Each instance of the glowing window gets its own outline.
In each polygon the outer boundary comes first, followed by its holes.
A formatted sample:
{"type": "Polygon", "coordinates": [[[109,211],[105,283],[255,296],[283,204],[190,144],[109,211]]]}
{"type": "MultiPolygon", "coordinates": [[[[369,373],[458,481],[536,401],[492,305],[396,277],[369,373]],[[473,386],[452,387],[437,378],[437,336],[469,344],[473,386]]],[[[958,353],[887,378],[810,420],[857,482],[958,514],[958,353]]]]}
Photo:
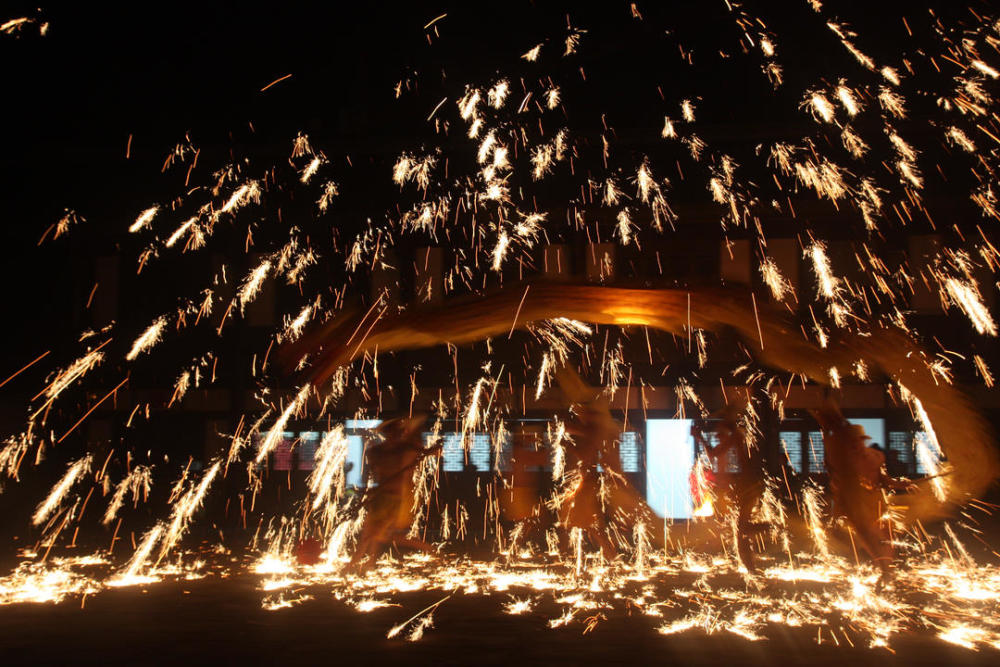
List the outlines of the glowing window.
{"type": "Polygon", "coordinates": [[[913,459],[913,450],[910,433],[906,431],[890,431],[888,438],[888,448],[895,453],[898,459],[901,464],[909,464],[913,459]]]}
{"type": "Polygon", "coordinates": [[[864,428],[865,432],[871,439],[866,442],[870,445],[877,444],[884,449],[886,445],[886,436],[884,419],[878,418],[848,418],[848,421],[852,424],[860,426],[864,428]]]}
{"type": "Polygon", "coordinates": [[[796,474],[801,474],[803,470],[802,436],[800,432],[794,431],[781,431],[779,436],[783,449],[787,456],[790,466],[796,474]]]}
{"type": "Polygon", "coordinates": [[[896,469],[892,469],[891,460],[887,455],[887,459],[890,464],[889,474],[905,474],[907,475],[915,473],[915,459],[912,433],[908,431],[890,431],[888,435],[888,447],[887,454],[890,452],[895,455],[896,469]]]}
{"type": "Polygon", "coordinates": [[[345,464],[346,472],[345,481],[348,486],[359,487],[363,485],[363,461],[365,442],[372,437],[371,431],[381,424],[383,420],[373,419],[363,420],[346,420],[344,424],[345,432],[348,442],[348,451],[345,464]]]}
{"type": "Polygon", "coordinates": [[[693,511],[690,478],[694,462],[694,441],[691,435],[691,419],[651,419],[646,421],[646,457],[647,501],[652,509],[661,517],[680,519],[691,518],[693,511]]]}
{"type": "Polygon", "coordinates": [[[623,472],[628,473],[637,473],[641,472],[639,443],[639,434],[636,432],[623,432],[620,437],[619,453],[623,472]]]}
{"type": "MultiPolygon", "coordinates": [[[[460,472],[466,469],[466,453],[463,448],[462,437],[461,433],[448,433],[442,435],[442,472],[460,472]]],[[[472,434],[467,437],[469,442],[468,459],[470,466],[479,472],[486,472],[490,470],[490,437],[486,434],[472,434]]]]}
{"type": "Polygon", "coordinates": [[[808,433],[809,446],[808,453],[808,459],[809,465],[808,472],[816,474],[826,472],[825,465],[824,443],[823,441],[822,432],[816,431],[812,431],[808,433]]]}

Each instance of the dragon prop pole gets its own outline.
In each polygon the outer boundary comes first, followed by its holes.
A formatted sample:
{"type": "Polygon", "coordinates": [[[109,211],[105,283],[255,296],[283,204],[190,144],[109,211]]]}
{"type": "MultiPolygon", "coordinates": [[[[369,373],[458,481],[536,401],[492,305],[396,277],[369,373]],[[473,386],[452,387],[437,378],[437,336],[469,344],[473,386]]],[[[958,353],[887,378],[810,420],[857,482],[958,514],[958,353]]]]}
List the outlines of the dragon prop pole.
{"type": "Polygon", "coordinates": [[[953,471],[941,502],[925,485],[910,503],[909,520],[942,515],[947,507],[979,496],[1000,474],[1000,462],[987,424],[962,390],[935,377],[924,350],[902,330],[877,327],[836,334],[824,348],[805,338],[802,330],[777,308],[753,302],[750,291],[723,289],[645,289],[536,282],[505,288],[489,294],[455,298],[441,305],[416,307],[390,316],[387,308],[374,307],[362,315],[348,314],[330,320],[282,353],[294,363],[313,354],[306,377],[316,386],[322,385],[342,366],[374,350],[389,351],[422,348],[445,344],[462,345],[524,329],[548,320],[565,318],[603,325],[651,327],[679,335],[693,329],[734,332],[762,365],[799,374],[825,386],[831,384],[831,369],[852,369],[859,362],[906,388],[924,413],[953,471]]]}

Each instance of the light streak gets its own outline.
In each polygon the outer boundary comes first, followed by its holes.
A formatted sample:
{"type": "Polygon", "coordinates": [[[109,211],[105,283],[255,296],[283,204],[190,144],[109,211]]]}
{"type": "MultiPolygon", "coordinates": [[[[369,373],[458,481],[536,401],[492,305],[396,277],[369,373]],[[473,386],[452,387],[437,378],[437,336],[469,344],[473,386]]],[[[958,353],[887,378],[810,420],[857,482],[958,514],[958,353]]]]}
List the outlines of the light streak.
{"type": "Polygon", "coordinates": [[[682,116],[685,121],[690,123],[695,121],[695,105],[688,99],[684,99],[681,104],[681,108],[682,116]]]}
{"type": "Polygon", "coordinates": [[[311,392],[312,386],[307,384],[300,389],[293,400],[289,403],[270,429],[260,444],[254,461],[259,464],[265,461],[267,456],[273,451],[281,438],[287,424],[294,414],[303,408],[311,392]]]}
{"type": "Polygon", "coordinates": [[[129,233],[136,233],[144,229],[149,226],[153,219],[159,211],[159,206],[154,205],[141,213],[128,229],[129,233]]]}
{"type": "Polygon", "coordinates": [[[45,499],[37,506],[32,518],[32,523],[37,526],[46,521],[61,503],[70,490],[79,479],[89,471],[93,461],[92,456],[88,454],[71,464],[66,472],[53,488],[45,499]]]}
{"type": "Polygon", "coordinates": [[[955,278],[950,277],[945,280],[944,287],[951,301],[959,307],[971,321],[977,332],[993,336],[997,336],[997,327],[988,310],[983,303],[978,290],[972,283],[961,281],[955,278]]]}
{"type": "Polygon", "coordinates": [[[664,118],[664,126],[661,132],[662,138],[669,139],[676,138],[677,136],[676,130],[673,122],[670,117],[666,116],[664,118]]]}
{"type": "Polygon", "coordinates": [[[192,484],[190,488],[175,502],[171,519],[164,532],[157,561],[162,560],[174,547],[181,538],[186,530],[193,514],[202,504],[209,488],[221,467],[222,461],[215,461],[205,472],[200,482],[196,485],[192,484]]]}
{"type": "Polygon", "coordinates": [[[126,356],[126,361],[133,361],[140,355],[149,352],[161,339],[167,324],[167,317],[161,316],[154,321],[134,342],[126,356]]]}
{"type": "Polygon", "coordinates": [[[560,104],[560,91],[558,87],[553,87],[545,92],[546,105],[549,110],[554,109],[560,104]]]}
{"type": "Polygon", "coordinates": [[[264,259],[260,264],[249,273],[241,284],[236,295],[236,299],[240,305],[241,309],[245,308],[247,304],[253,301],[259,293],[272,268],[272,259],[264,259]]]}
{"type": "Polygon", "coordinates": [[[521,58],[530,62],[535,62],[540,54],[540,51],[543,45],[542,44],[538,44],[522,55],[521,58]]]}
{"type": "Polygon", "coordinates": [[[274,86],[279,83],[286,80],[293,75],[290,73],[280,77],[269,83],[261,88],[259,92],[263,92],[274,86]]]}
{"type": "Polygon", "coordinates": [[[814,118],[820,118],[825,122],[832,123],[835,115],[835,111],[832,105],[823,93],[818,91],[814,91],[807,94],[806,100],[803,103],[810,111],[814,118]]]}
{"type": "Polygon", "coordinates": [[[316,512],[324,503],[334,502],[342,495],[344,486],[344,465],[347,455],[348,441],[344,434],[343,427],[339,425],[325,435],[317,448],[315,457],[316,463],[314,468],[307,481],[312,498],[311,509],[316,512]]]}
{"type": "Polygon", "coordinates": [[[134,503],[137,503],[140,497],[146,498],[152,486],[152,470],[150,466],[136,466],[128,475],[121,480],[117,486],[102,520],[103,525],[109,525],[116,517],[125,500],[126,494],[131,493],[134,503]]]}
{"type": "Polygon", "coordinates": [[[172,234],[165,243],[165,247],[169,248],[173,247],[182,236],[198,222],[198,216],[193,216],[185,222],[176,230],[172,234]]]}
{"type": "Polygon", "coordinates": [[[50,404],[66,389],[71,385],[82,378],[91,370],[102,363],[104,359],[104,354],[99,347],[85,354],[59,373],[43,392],[47,399],[46,404],[50,404]]]}

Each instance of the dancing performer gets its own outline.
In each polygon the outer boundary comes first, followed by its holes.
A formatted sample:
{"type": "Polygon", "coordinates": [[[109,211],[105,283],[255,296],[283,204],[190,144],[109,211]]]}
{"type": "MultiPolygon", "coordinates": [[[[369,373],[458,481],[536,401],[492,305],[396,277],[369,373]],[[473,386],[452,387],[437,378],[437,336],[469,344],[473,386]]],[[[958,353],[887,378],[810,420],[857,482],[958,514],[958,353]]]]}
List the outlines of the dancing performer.
{"type": "Polygon", "coordinates": [[[362,503],[366,513],[351,564],[355,568],[367,557],[375,558],[387,547],[396,543],[422,549],[428,547],[425,542],[405,537],[412,520],[415,471],[424,458],[438,453],[441,445],[430,448],[424,446],[422,432],[424,417],[394,419],[383,423],[376,430],[383,440],[368,447],[365,457],[368,475],[375,485],[367,487],[362,503]]]}
{"type": "Polygon", "coordinates": [[[521,425],[513,435],[509,470],[502,475],[503,486],[499,496],[502,516],[512,527],[511,535],[512,539],[511,549],[516,548],[516,542],[523,539],[527,540],[533,532],[542,526],[543,497],[545,484],[545,467],[548,462],[548,457],[544,449],[538,446],[538,436],[521,425]]]}
{"type": "Polygon", "coordinates": [[[714,467],[720,472],[725,471],[730,452],[735,453],[739,469],[732,477],[728,491],[728,503],[737,513],[736,541],[740,559],[750,574],[756,573],[756,561],[752,547],[754,538],[766,527],[752,521],[752,513],[763,492],[764,480],[764,468],[760,450],[748,436],[747,429],[740,416],[740,411],[734,404],[729,404],[718,414],[720,418],[712,429],[719,443],[713,446],[705,434],[709,429],[697,421],[693,422],[691,431],[696,443],[714,463],[714,467]]]}
{"type": "Polygon", "coordinates": [[[884,456],[881,451],[866,446],[865,441],[869,438],[862,427],[849,423],[835,406],[830,405],[812,412],[823,432],[825,464],[829,475],[834,513],[845,517],[853,528],[863,549],[875,562],[882,574],[880,584],[890,576],[894,554],[888,522],[884,518],[888,504],[883,491],[908,490],[911,486],[910,481],[892,478],[886,473],[884,456]]]}

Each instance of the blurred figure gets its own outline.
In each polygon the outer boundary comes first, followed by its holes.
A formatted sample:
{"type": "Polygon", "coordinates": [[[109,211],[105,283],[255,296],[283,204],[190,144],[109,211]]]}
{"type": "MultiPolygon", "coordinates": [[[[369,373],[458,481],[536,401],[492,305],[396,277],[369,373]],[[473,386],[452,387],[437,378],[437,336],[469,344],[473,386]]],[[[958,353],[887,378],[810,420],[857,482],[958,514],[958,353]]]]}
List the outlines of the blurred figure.
{"type": "Polygon", "coordinates": [[[510,463],[510,470],[502,475],[503,487],[499,496],[502,515],[512,526],[512,540],[511,549],[515,549],[517,540],[526,540],[542,525],[543,497],[545,486],[545,467],[549,460],[546,451],[539,446],[537,434],[531,432],[522,424],[512,436],[512,447],[510,463]]]}
{"type": "Polygon", "coordinates": [[[423,416],[390,420],[383,423],[375,430],[383,439],[368,448],[365,457],[369,478],[374,483],[365,490],[362,505],[366,513],[356,548],[351,560],[352,567],[356,567],[367,557],[376,558],[385,548],[398,543],[417,548],[427,548],[427,544],[421,540],[414,540],[406,537],[412,518],[415,471],[424,458],[437,454],[442,449],[440,445],[430,448],[424,447],[422,431],[425,420],[423,416]]]}
{"type": "Polygon", "coordinates": [[[587,386],[575,371],[564,368],[555,374],[567,400],[576,405],[576,415],[567,422],[567,431],[572,439],[565,445],[566,477],[559,506],[559,520],[570,532],[578,527],[599,545],[604,556],[612,556],[618,552],[609,536],[613,530],[622,542],[636,535],[636,528],[643,528],[646,534],[642,539],[648,540],[653,548],[661,548],[664,535],[652,529],[661,522],[625,476],[622,468],[620,450],[621,425],[611,416],[609,403],[597,389],[587,386]]]}
{"type": "Polygon", "coordinates": [[[871,557],[882,572],[880,584],[890,576],[894,554],[888,522],[882,519],[888,506],[882,490],[907,490],[910,485],[908,481],[891,478],[885,471],[885,457],[879,449],[867,447],[865,442],[869,437],[861,426],[852,424],[844,418],[836,406],[829,405],[812,412],[823,432],[826,468],[829,474],[833,513],[845,516],[856,533],[863,549],[871,557]]]}
{"type": "Polygon", "coordinates": [[[601,409],[596,399],[583,405],[574,419],[567,424],[567,431],[571,437],[566,446],[566,483],[559,509],[560,522],[571,532],[578,527],[599,546],[604,557],[611,558],[617,554],[617,550],[609,538],[605,505],[602,493],[604,485],[603,473],[614,476],[616,480],[624,479],[620,472],[620,461],[612,461],[617,454],[618,425],[611,417],[607,408],[601,409]]]}
{"type": "Polygon", "coordinates": [[[882,452],[885,457],[885,466],[887,474],[892,478],[900,477],[906,474],[905,467],[900,460],[898,452],[890,448],[884,448],[873,442],[872,447],[877,449],[882,452]]]}
{"type": "Polygon", "coordinates": [[[735,454],[739,469],[731,478],[727,495],[727,504],[737,512],[737,546],[740,559],[750,574],[756,573],[756,561],[752,547],[753,540],[766,526],[752,522],[752,513],[763,492],[764,484],[764,467],[760,452],[750,439],[740,415],[741,411],[735,404],[728,404],[718,415],[719,419],[710,430],[700,421],[693,421],[691,432],[697,447],[706,453],[719,473],[725,472],[731,451],[735,454]],[[706,431],[714,432],[719,444],[713,446],[705,435],[706,431]]]}

